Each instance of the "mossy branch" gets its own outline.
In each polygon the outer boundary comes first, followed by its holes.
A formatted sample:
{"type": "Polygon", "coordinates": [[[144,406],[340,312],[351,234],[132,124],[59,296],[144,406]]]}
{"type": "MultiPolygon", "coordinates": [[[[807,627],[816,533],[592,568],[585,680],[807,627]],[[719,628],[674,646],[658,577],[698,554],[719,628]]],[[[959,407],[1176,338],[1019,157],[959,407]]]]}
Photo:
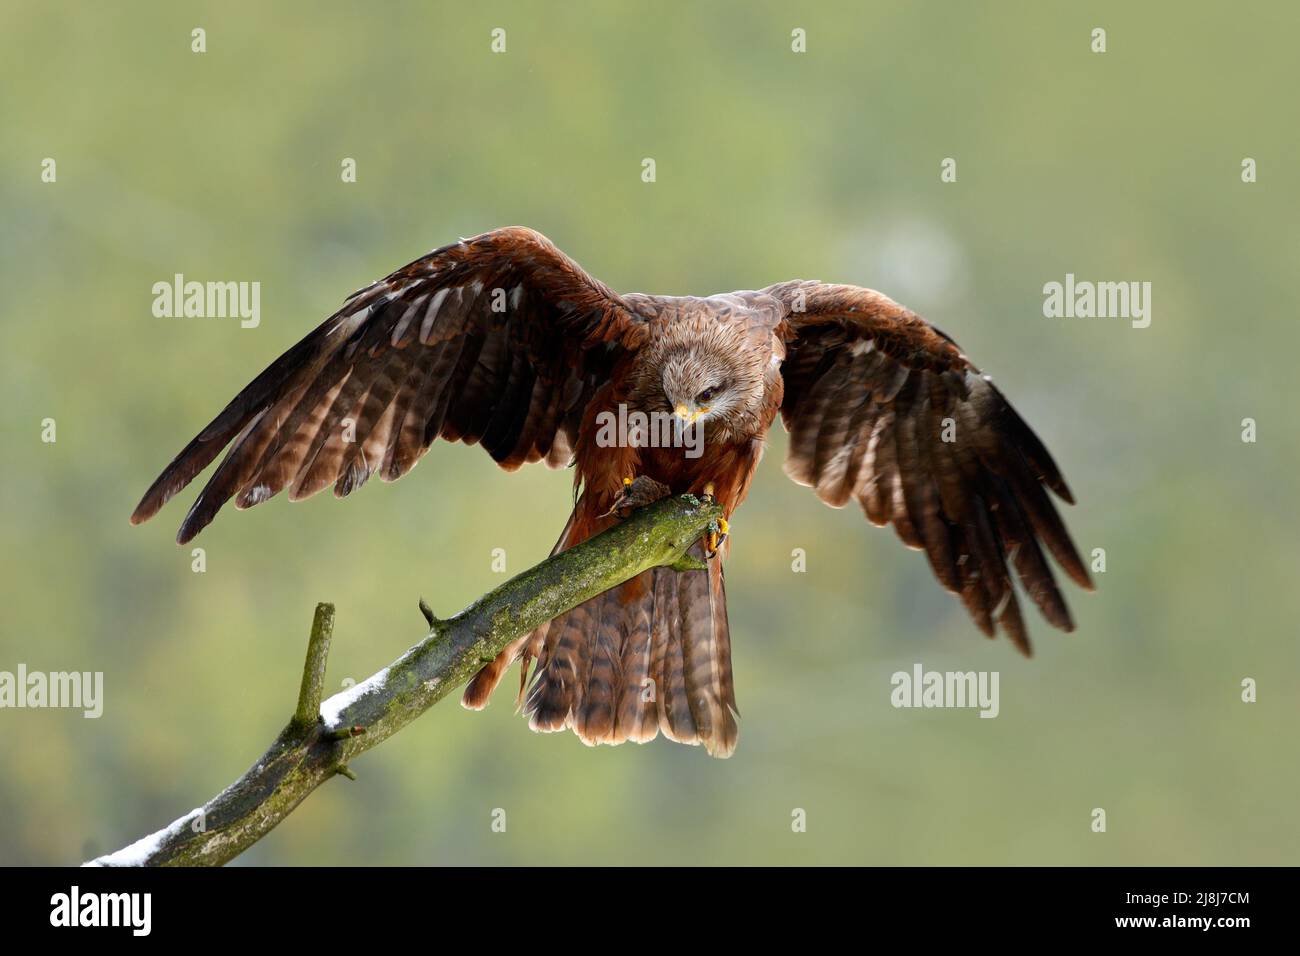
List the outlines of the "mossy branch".
{"type": "Polygon", "coordinates": [[[291,720],[264,755],[240,778],[213,799],[159,831],[87,864],[104,866],[221,865],[234,858],[267,834],[321,784],[338,774],[355,780],[349,762],[401,729],[469,679],[510,642],[556,616],[652,567],[694,567],[685,552],[722,516],[720,507],[685,495],[659,501],[599,535],[512,578],[453,617],[439,621],[421,600],[420,607],[431,627],[427,635],[392,664],[353,687],[322,702],[321,697],[334,620],[333,605],[317,605],[297,705],[291,720]]]}
{"type": "Polygon", "coordinates": [[[335,617],[335,609],[332,604],[320,603],[316,607],[302,679],[298,703],[294,717],[294,723],[303,728],[309,727],[318,718],[323,695],[325,676],[335,617]]]}

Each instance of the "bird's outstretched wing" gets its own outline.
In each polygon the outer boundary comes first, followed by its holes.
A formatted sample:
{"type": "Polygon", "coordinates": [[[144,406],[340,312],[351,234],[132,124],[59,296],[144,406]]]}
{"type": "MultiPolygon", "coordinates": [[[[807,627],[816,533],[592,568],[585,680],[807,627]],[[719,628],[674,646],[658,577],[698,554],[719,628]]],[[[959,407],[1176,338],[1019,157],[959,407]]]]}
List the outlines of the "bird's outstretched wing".
{"type": "Polygon", "coordinates": [[[504,228],[436,250],[350,296],[341,309],[277,359],[233,399],[173,460],[142,498],[131,523],[145,522],[231,444],[230,450],[186,516],[176,539],[182,544],[195,536],[233,496],[239,509],[258,504],[288,487],[290,500],[305,498],[333,484],[337,497],[347,495],[376,473],[391,482],[409,471],[436,438],[482,445],[504,469],[543,459],[556,466],[567,465],[585,406],[622,350],[638,347],[645,334],[643,324],[626,310],[621,299],[532,229],[504,228]]]}
{"type": "Polygon", "coordinates": [[[1074,581],[1091,591],[1090,577],[1045,487],[1070,504],[1073,497],[1048,451],[988,378],[977,370],[948,336],[879,292],[848,286],[794,280],[764,290],[786,303],[787,356],[782,369],[785,386],[782,417],[791,439],[785,471],[796,482],[813,487],[822,500],[837,508],[856,498],[872,524],[892,523],[903,543],[924,551],[938,580],[961,599],[981,630],[991,638],[999,624],[1018,649],[1027,655],[1031,649],[1012,581],[1013,565],[1023,587],[1050,624],[1067,631],[1074,629],[1071,616],[1040,545],[1046,548],[1074,581]]]}

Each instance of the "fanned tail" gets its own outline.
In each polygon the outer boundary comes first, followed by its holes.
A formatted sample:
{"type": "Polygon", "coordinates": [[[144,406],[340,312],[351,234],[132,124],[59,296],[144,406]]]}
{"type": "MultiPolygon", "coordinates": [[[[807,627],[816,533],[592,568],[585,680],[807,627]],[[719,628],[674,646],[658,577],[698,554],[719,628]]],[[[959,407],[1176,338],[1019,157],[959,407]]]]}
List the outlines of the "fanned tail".
{"type": "MultiPolygon", "coordinates": [[[[703,745],[711,756],[725,758],[735,752],[738,730],[723,576],[720,560],[713,559],[706,570],[680,572],[665,568],[652,569],[582,604],[511,644],[472,679],[465,692],[463,706],[481,710],[512,663],[522,659],[521,698],[531,729],[542,733],[571,729],[588,745],[652,741],[661,731],[667,738],[684,744],[703,745]],[[532,659],[538,661],[526,697],[523,688],[532,659]]],[[[554,551],[576,544],[569,540],[573,518],[554,551]]],[[[697,542],[689,553],[702,558],[703,546],[697,542]]]]}

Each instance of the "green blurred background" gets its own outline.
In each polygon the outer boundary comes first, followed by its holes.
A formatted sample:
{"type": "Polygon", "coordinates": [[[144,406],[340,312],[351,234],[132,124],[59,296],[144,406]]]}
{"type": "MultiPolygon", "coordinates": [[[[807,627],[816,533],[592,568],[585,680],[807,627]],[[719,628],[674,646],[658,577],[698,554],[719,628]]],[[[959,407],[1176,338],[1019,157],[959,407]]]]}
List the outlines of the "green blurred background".
{"type": "Polygon", "coordinates": [[[1298,860],[1296,550],[1297,159],[1295,5],[989,3],[533,4],[47,4],[7,2],[0,13],[0,279],[3,283],[0,669],[104,670],[106,707],[99,721],[68,711],[0,710],[0,862],[69,864],[122,846],[208,799],[259,756],[291,711],[314,602],[338,604],[330,686],[369,675],[422,635],[417,598],[450,613],[496,584],[490,550],[505,547],[511,574],[543,558],[567,515],[571,474],[536,467],[506,476],[478,449],[437,445],[411,478],[353,496],[227,512],[201,536],[206,574],[171,539],[195,488],[141,529],[125,519],[154,475],[238,388],[356,288],[440,244],[505,224],[533,225],[617,290],[706,294],[802,276],[879,287],[944,327],[999,383],[1053,449],[1081,503],[1066,515],[1081,550],[1107,549],[1097,595],[1069,591],[1080,629],[1066,638],[1033,616],[1034,661],[981,637],[923,560],[852,510],[832,511],[781,475],[781,432],[736,523],[728,574],[742,738],[730,762],[666,742],[589,751],[573,735],[533,736],[502,695],[477,715],[448,701],[355,764],[359,782],[330,782],[240,861],[248,864],[459,863],[1285,864],[1298,860]],[[889,676],[912,666],[1001,671],[1001,715],[892,709],[889,676]],[[1153,282],[1153,321],[1044,319],[1042,285],[1065,276],[1153,282]],[[262,282],[261,321],[153,318],[151,285],[179,272],[190,278],[262,282]],[[507,53],[489,52],[491,28],[507,29],[507,53]],[[1259,702],[1240,702],[1242,678],[1259,681],[1259,702]],[[1107,28],[1108,53],[1089,51],[1094,26],[1107,28]],[[942,158],[957,158],[958,182],[940,183],[942,158]],[[1108,833],[1090,832],[1092,808],[1107,809],[1108,833]],[[808,573],[791,573],[791,549],[807,549],[808,573]],[[42,158],[57,159],[57,184],[40,182],[42,158]],[[340,182],[342,158],[357,159],[358,182],[340,182]],[[1259,182],[1241,183],[1245,156],[1258,160],[1259,182]],[[1258,420],[1258,443],[1240,441],[1244,417],[1258,420]],[[190,52],[192,28],[207,30],[207,53],[190,52]],[[790,52],[793,28],[807,30],[807,54],[790,52]],[[57,443],[40,442],[45,417],[57,419],[57,443]],[[657,183],[640,181],[644,157],[657,160],[657,183]],[[491,832],[492,809],[507,810],[507,833],[491,832]],[[807,811],[807,833],[791,832],[792,809],[807,811]]]}

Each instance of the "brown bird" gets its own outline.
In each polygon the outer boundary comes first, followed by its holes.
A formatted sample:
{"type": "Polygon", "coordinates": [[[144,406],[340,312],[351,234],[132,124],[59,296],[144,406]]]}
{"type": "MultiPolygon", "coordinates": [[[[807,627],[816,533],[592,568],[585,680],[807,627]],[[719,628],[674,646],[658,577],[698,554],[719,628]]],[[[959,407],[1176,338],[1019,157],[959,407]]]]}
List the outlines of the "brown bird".
{"type": "MultiPolygon", "coordinates": [[[[934,573],[991,638],[998,626],[1026,656],[1031,649],[1009,567],[1049,623],[1068,632],[1074,625],[1040,544],[1081,587],[1093,588],[1088,574],[1045,488],[1069,503],[1073,498],[1049,452],[1001,394],[944,333],[877,291],[805,280],[703,298],[614,293],[534,230],[512,226],[437,249],[350,296],[338,311],[254,378],[173,460],[139,502],[131,522],[143,522],[231,446],[179,528],[178,543],[190,541],[231,497],[242,510],[287,489],[293,501],[333,486],[336,497],[350,494],[375,474],[389,482],[408,472],[437,438],[481,445],[504,470],[540,460],[555,468],[575,464],[575,505],[556,551],[590,538],[637,506],[669,493],[711,494],[729,517],[745,497],[777,412],[791,435],[785,471],[835,508],[856,499],[873,525],[892,524],[905,545],[925,552],[934,573]],[[611,422],[634,422],[621,433],[611,422]]],[[[522,661],[519,699],[535,731],[574,730],[586,744],[648,741],[660,733],[723,758],[734,751],[738,733],[721,557],[701,571],[650,570],[566,613],[508,647],[465,688],[464,706],[481,709],[512,662],[522,661]]],[[[720,542],[713,535],[693,550],[711,559],[720,542]]]]}

